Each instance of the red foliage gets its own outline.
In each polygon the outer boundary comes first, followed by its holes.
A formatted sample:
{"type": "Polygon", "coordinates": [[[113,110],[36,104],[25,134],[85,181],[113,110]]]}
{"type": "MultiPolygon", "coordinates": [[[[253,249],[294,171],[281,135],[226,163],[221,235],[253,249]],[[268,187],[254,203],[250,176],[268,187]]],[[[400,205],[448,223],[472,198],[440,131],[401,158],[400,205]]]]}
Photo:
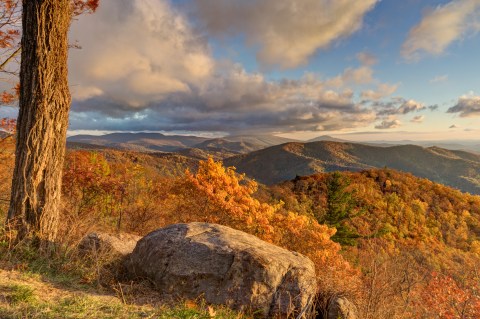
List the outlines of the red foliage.
{"type": "Polygon", "coordinates": [[[16,120],[14,119],[7,118],[4,118],[0,119],[0,129],[9,133],[13,133],[15,130],[16,124],[16,120]]]}
{"type": "Polygon", "coordinates": [[[91,13],[95,12],[99,5],[99,0],[72,0],[73,10],[73,14],[76,16],[85,13],[91,13]]]}
{"type": "Polygon", "coordinates": [[[425,315],[441,319],[453,319],[457,318],[468,319],[473,319],[480,318],[480,286],[477,280],[473,280],[465,285],[459,284],[456,280],[449,276],[441,275],[437,273],[433,273],[431,279],[423,291],[421,298],[422,303],[417,304],[423,313],[417,317],[422,319],[425,315]]]}
{"type": "Polygon", "coordinates": [[[19,44],[18,42],[20,33],[19,29],[19,25],[21,17],[20,11],[21,7],[20,5],[20,1],[16,0],[0,0],[0,49],[7,49],[15,47],[19,44]]]}

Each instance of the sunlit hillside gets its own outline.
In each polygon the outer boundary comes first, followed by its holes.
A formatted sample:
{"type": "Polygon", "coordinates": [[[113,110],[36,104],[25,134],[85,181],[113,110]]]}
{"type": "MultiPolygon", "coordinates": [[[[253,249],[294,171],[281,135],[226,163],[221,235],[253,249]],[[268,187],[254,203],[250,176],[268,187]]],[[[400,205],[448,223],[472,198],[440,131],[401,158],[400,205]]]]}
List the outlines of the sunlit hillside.
{"type": "MultiPolygon", "coordinates": [[[[354,300],[363,318],[429,318],[439,312],[455,313],[461,309],[473,319],[477,314],[480,304],[477,293],[479,279],[476,271],[480,264],[480,197],[467,194],[439,184],[390,169],[378,169],[359,172],[326,173],[303,177],[268,187],[245,181],[238,175],[211,160],[199,164],[178,156],[165,158],[143,153],[104,151],[72,151],[68,153],[64,177],[64,204],[61,230],[64,246],[73,249],[82,236],[91,231],[124,232],[142,235],[159,227],[178,222],[203,221],[224,224],[256,235],[263,239],[309,256],[316,263],[321,290],[326,294],[342,294],[354,300]]],[[[98,273],[82,262],[84,270],[75,270],[75,280],[94,283],[102,281],[108,291],[115,287],[102,272],[98,273]]],[[[19,263],[38,272],[35,259],[23,257],[6,262],[7,267],[18,267],[19,263]]],[[[60,260],[47,267],[55,269],[63,266],[60,260]]],[[[75,264],[77,259],[73,251],[68,253],[75,264]]],[[[8,183],[2,183],[3,190],[8,188],[8,183]]],[[[7,206],[2,205],[3,215],[7,206]]]]}

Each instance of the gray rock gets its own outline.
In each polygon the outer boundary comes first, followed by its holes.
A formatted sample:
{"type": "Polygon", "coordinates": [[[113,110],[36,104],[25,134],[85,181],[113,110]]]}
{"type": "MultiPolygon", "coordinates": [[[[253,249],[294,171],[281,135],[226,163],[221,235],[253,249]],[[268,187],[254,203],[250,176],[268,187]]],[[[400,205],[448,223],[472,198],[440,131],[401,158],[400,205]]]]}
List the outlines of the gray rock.
{"type": "Polygon", "coordinates": [[[345,297],[338,297],[333,299],[329,302],[328,309],[328,319],[358,319],[357,313],[357,309],[355,305],[345,297]]]}
{"type": "Polygon", "coordinates": [[[108,253],[112,255],[112,256],[123,257],[131,253],[134,249],[137,243],[142,237],[130,234],[115,234],[115,235],[97,232],[98,233],[91,233],[84,237],[79,244],[79,249],[84,252],[89,253],[108,253]]]}
{"type": "Polygon", "coordinates": [[[315,296],[316,284],[314,264],[306,257],[265,242],[252,235],[220,225],[203,223],[190,223],[173,225],[153,232],[141,239],[127,261],[126,267],[131,276],[149,278],[166,297],[188,299],[202,297],[208,303],[226,305],[234,309],[254,311],[265,317],[285,316],[300,312],[310,306],[315,296]]]}

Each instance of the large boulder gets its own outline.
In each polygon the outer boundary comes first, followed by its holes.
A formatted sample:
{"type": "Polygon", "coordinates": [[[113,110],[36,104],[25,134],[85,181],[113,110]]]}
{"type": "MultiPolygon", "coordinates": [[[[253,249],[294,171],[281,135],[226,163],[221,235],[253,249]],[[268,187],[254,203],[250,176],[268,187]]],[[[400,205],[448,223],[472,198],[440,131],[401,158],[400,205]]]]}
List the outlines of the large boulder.
{"type": "Polygon", "coordinates": [[[131,276],[147,278],[154,282],[157,288],[165,297],[190,299],[200,297],[210,304],[224,304],[234,309],[253,311],[265,317],[286,316],[310,310],[316,291],[316,284],[314,264],[306,257],[263,241],[252,235],[220,225],[203,223],[192,223],[188,224],[176,224],[153,232],[141,239],[127,261],[126,267],[131,276]]]}

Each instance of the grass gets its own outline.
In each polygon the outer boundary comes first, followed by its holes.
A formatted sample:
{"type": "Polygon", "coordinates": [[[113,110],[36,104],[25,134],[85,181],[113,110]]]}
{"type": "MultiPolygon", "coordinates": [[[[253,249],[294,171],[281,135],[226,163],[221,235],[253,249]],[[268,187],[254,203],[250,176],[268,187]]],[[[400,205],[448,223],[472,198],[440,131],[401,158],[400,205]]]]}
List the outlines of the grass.
{"type": "Polygon", "coordinates": [[[158,294],[147,285],[119,283],[103,266],[112,260],[107,256],[96,255],[94,260],[91,256],[81,255],[74,249],[60,247],[50,254],[40,254],[34,243],[27,241],[21,243],[12,248],[5,230],[0,229],[0,319],[80,319],[84,318],[105,319],[150,319],[245,319],[249,317],[224,307],[211,307],[202,302],[180,301],[173,305],[160,304],[158,294]]]}
{"type": "Polygon", "coordinates": [[[32,303],[35,301],[35,297],[33,289],[30,286],[22,285],[15,284],[13,285],[5,287],[10,291],[9,295],[5,296],[7,301],[8,299],[11,304],[16,305],[20,303],[32,303]]]}
{"type": "Polygon", "coordinates": [[[133,319],[137,318],[142,319],[148,318],[167,319],[243,319],[248,317],[223,307],[214,308],[199,302],[179,302],[175,307],[147,305],[125,304],[120,297],[110,294],[102,294],[89,290],[77,290],[66,288],[60,285],[43,280],[39,275],[27,275],[18,271],[0,269],[0,319],[55,319],[59,318],[72,319],[90,318],[101,319],[133,319]]]}

